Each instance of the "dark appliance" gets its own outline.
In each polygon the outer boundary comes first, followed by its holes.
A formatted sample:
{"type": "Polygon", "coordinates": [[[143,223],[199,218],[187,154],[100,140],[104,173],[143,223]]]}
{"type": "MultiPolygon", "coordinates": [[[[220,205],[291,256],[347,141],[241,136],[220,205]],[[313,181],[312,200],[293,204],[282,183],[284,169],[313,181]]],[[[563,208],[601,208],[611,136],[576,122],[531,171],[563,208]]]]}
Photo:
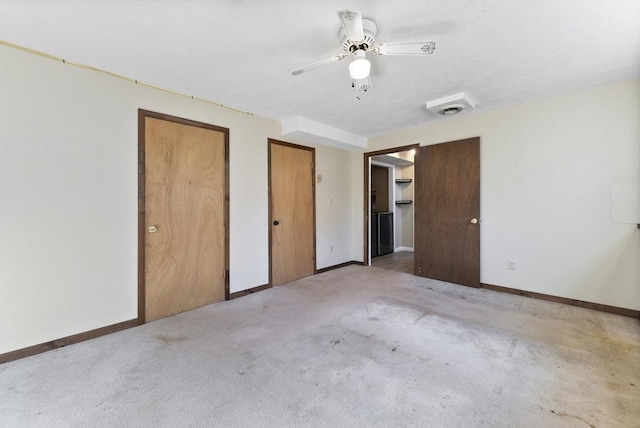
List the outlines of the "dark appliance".
{"type": "Polygon", "coordinates": [[[393,232],[394,227],[393,220],[393,212],[382,212],[378,213],[372,213],[371,222],[371,258],[391,253],[394,251],[393,232]]]}

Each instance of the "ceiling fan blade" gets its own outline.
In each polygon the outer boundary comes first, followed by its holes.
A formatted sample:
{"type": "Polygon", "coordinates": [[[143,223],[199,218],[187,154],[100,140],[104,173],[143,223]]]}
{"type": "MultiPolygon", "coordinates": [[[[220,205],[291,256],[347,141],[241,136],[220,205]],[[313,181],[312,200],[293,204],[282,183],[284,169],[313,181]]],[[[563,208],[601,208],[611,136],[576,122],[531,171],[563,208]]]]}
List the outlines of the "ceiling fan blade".
{"type": "Polygon", "coordinates": [[[407,42],[383,43],[373,48],[374,52],[380,55],[431,55],[435,52],[436,46],[435,42],[431,41],[423,42],[407,42]]]}
{"type": "Polygon", "coordinates": [[[347,38],[353,42],[361,41],[364,40],[364,32],[362,18],[361,13],[357,11],[342,10],[337,12],[338,15],[345,32],[347,38]]]}
{"type": "Polygon", "coordinates": [[[309,71],[320,66],[334,62],[340,61],[348,55],[346,54],[339,54],[313,63],[303,67],[297,69],[291,72],[296,76],[309,71]]]}

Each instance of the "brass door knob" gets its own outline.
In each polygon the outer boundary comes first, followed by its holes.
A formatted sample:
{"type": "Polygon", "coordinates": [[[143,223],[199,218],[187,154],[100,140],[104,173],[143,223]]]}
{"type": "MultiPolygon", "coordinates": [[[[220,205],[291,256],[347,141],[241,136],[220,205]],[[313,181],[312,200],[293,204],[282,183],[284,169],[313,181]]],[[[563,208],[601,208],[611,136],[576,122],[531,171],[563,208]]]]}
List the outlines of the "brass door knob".
{"type": "Polygon", "coordinates": [[[473,217],[470,221],[471,224],[476,224],[478,223],[478,219],[474,218],[473,217]]]}
{"type": "Polygon", "coordinates": [[[154,226],[150,226],[148,229],[148,233],[155,233],[157,232],[157,228],[154,226]]]}

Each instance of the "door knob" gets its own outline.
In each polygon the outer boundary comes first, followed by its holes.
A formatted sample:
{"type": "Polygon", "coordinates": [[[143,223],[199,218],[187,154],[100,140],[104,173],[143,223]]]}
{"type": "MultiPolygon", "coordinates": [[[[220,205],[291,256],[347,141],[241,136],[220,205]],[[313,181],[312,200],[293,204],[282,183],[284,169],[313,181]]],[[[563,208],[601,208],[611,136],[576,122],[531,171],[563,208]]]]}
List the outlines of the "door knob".
{"type": "Polygon", "coordinates": [[[473,217],[470,221],[471,224],[476,224],[478,223],[478,219],[474,218],[473,217]]]}
{"type": "Polygon", "coordinates": [[[148,233],[155,233],[157,232],[157,228],[154,226],[150,226],[148,229],[148,233]]]}
{"type": "Polygon", "coordinates": [[[279,225],[279,221],[275,220],[274,222],[273,220],[273,225],[275,226],[279,225]]]}

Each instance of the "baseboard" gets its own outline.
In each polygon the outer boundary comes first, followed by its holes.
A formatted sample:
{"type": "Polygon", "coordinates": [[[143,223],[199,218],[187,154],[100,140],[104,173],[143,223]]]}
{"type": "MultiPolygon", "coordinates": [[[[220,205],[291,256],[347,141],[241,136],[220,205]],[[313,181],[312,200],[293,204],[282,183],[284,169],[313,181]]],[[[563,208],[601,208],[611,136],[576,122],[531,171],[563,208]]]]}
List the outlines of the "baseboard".
{"type": "Polygon", "coordinates": [[[249,289],[243,290],[236,292],[230,294],[229,299],[233,299],[251,294],[271,288],[271,284],[265,284],[263,285],[254,287],[249,289]]]}
{"type": "MultiPolygon", "coordinates": [[[[273,286],[269,284],[265,284],[260,286],[236,292],[230,294],[230,299],[234,299],[240,297],[270,288],[273,286]]],[[[363,265],[363,262],[354,261],[350,261],[335,265],[324,268],[315,270],[314,274],[318,274],[355,264],[359,265],[363,265]]]]}
{"type": "Polygon", "coordinates": [[[394,251],[405,251],[414,252],[414,248],[412,247],[396,247],[394,251]]]}
{"type": "Polygon", "coordinates": [[[640,318],[640,311],[631,309],[623,308],[573,299],[551,295],[495,285],[482,283],[480,288],[483,288],[495,291],[519,295],[532,298],[570,305],[599,311],[619,315],[635,318],[640,318]]]}
{"type": "Polygon", "coordinates": [[[48,351],[80,342],[92,339],[119,331],[138,326],[138,319],[130,320],[107,326],[43,343],[20,349],[0,354],[0,364],[12,361],[34,355],[48,351]]]}
{"type": "Polygon", "coordinates": [[[360,266],[364,265],[363,262],[355,261],[351,260],[353,261],[346,262],[316,270],[314,274],[318,274],[337,269],[351,265],[360,265],[360,266]]]}

